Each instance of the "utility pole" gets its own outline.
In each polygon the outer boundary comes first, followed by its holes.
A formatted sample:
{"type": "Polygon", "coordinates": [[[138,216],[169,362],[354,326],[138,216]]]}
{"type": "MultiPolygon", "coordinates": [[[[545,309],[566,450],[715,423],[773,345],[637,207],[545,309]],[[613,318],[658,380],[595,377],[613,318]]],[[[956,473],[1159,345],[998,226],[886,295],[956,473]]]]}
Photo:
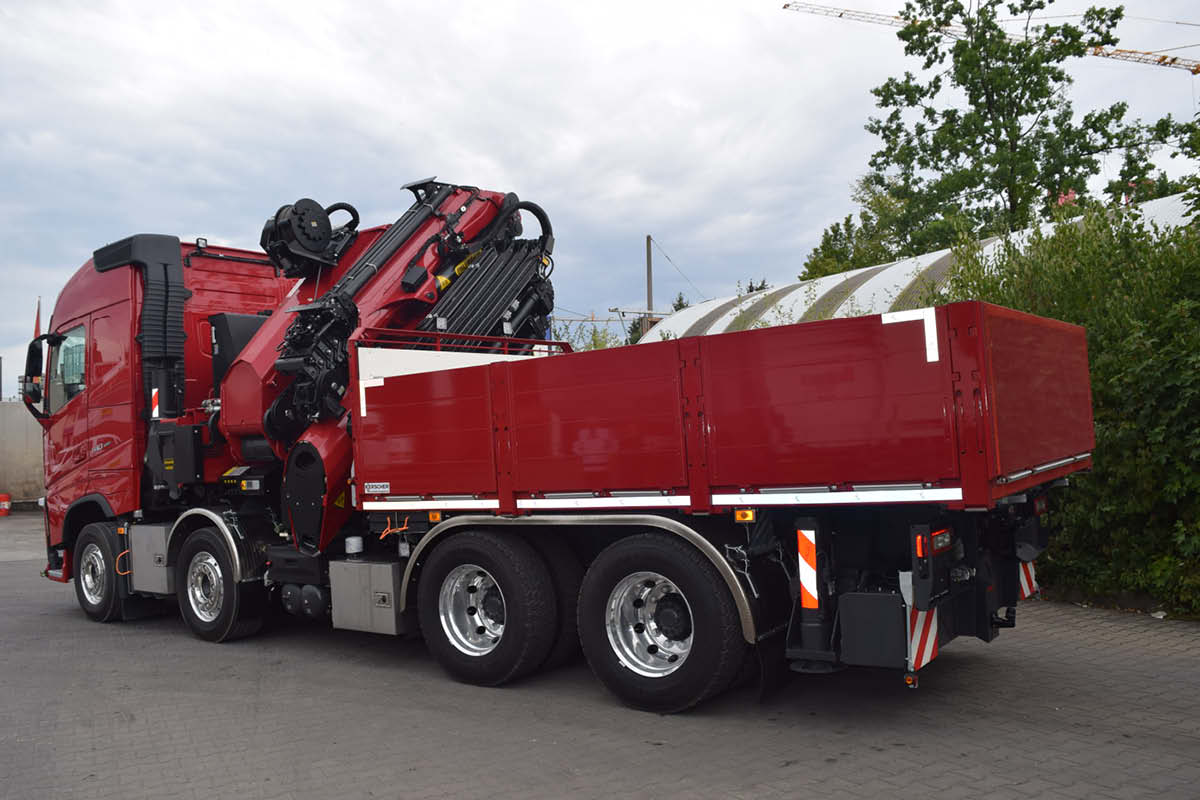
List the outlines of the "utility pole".
{"type": "Polygon", "coordinates": [[[653,312],[653,303],[652,296],[653,292],[652,285],[652,262],[651,247],[652,237],[648,233],[646,236],[646,285],[647,297],[646,306],[647,312],[653,312]]]}

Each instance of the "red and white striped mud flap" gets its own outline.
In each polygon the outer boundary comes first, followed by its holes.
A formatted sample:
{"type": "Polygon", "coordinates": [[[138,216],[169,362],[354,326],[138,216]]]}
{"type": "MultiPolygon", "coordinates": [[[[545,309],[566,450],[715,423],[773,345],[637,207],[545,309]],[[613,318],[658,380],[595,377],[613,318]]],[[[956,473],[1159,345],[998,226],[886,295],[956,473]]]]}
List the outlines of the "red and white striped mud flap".
{"type": "Polygon", "coordinates": [[[937,607],[923,612],[915,608],[909,608],[907,617],[908,637],[908,672],[915,672],[933,660],[938,654],[938,632],[937,607]]]}
{"type": "Polygon", "coordinates": [[[1023,600],[1031,598],[1037,595],[1040,591],[1040,587],[1036,579],[1035,562],[1019,562],[1020,599],[1023,600]]]}

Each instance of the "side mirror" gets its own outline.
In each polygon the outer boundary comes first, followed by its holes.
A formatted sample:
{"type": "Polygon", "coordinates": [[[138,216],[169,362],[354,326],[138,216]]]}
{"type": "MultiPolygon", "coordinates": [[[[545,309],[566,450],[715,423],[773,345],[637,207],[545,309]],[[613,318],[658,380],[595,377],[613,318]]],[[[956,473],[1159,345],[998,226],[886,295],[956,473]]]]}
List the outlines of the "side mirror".
{"type": "Polygon", "coordinates": [[[43,400],[42,386],[44,357],[43,341],[49,341],[54,344],[63,338],[57,334],[43,334],[30,342],[27,351],[25,374],[19,377],[19,383],[21,398],[32,415],[41,422],[48,416],[38,406],[43,400]]]}

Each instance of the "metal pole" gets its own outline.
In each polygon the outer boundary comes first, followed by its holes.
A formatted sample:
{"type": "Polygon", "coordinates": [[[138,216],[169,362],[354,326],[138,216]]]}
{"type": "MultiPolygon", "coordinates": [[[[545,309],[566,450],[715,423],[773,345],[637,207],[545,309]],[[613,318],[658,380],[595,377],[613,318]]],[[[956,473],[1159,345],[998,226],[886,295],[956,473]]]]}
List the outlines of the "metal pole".
{"type": "Polygon", "coordinates": [[[653,312],[653,301],[652,297],[653,293],[652,284],[652,264],[651,245],[652,239],[651,235],[647,234],[646,239],[646,262],[647,312],[653,312]]]}

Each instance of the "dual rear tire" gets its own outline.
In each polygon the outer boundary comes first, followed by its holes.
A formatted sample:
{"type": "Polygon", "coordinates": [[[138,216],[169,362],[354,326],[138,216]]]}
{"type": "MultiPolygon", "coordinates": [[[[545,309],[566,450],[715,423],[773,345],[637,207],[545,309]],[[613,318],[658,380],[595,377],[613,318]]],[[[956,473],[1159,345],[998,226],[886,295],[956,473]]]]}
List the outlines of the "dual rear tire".
{"type": "Polygon", "coordinates": [[[559,621],[555,588],[547,563],[527,541],[515,536],[505,536],[486,531],[470,531],[458,534],[436,547],[423,567],[418,590],[418,618],[427,646],[443,669],[458,680],[479,685],[497,686],[531,673],[545,662],[555,644],[559,621]]]}
{"type": "Polygon", "coordinates": [[[455,535],[435,548],[423,567],[418,590],[418,615],[427,646],[440,665],[456,679],[480,685],[499,685],[571,659],[580,644],[593,672],[609,690],[633,707],[664,713],[686,710],[730,687],[742,667],[746,651],[736,607],[726,584],[706,557],[689,544],[663,533],[645,533],[617,541],[599,554],[585,575],[561,539],[529,540],[487,531],[473,531],[455,535]]]}
{"type": "Polygon", "coordinates": [[[667,534],[654,532],[630,536],[609,546],[595,559],[584,578],[578,604],[579,630],[583,651],[594,674],[612,693],[634,708],[662,713],[685,711],[729,688],[741,670],[746,651],[737,610],[727,585],[707,558],[690,544],[667,534]]]}

